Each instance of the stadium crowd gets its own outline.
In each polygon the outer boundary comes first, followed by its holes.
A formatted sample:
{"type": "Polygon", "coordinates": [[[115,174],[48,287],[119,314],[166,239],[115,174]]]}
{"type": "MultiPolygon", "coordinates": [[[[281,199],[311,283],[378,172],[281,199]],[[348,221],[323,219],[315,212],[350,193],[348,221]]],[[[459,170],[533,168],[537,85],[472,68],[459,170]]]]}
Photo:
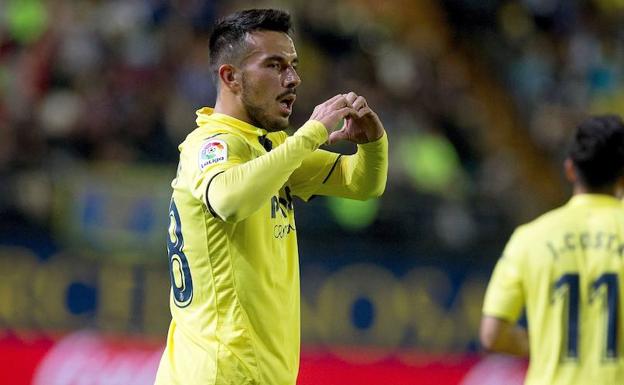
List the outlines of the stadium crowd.
{"type": "MultiPolygon", "coordinates": [[[[368,228],[356,230],[378,240],[401,243],[417,250],[486,257],[492,262],[512,226],[562,202],[565,188],[558,170],[565,141],[573,125],[588,112],[624,111],[624,52],[621,23],[615,22],[622,11],[616,1],[567,2],[562,0],[459,1],[295,1],[282,3],[294,16],[302,82],[293,121],[295,127],[303,123],[318,102],[338,91],[353,89],[366,96],[386,123],[391,147],[390,183],[368,228]]],[[[158,0],[72,1],[10,0],[0,3],[0,226],[2,243],[17,235],[50,237],[54,217],[52,200],[56,177],[75,164],[87,165],[103,162],[140,165],[149,164],[175,169],[178,143],[194,128],[195,109],[214,103],[215,91],[208,68],[207,38],[215,18],[232,10],[260,4],[243,1],[174,1],[158,0]]]]}

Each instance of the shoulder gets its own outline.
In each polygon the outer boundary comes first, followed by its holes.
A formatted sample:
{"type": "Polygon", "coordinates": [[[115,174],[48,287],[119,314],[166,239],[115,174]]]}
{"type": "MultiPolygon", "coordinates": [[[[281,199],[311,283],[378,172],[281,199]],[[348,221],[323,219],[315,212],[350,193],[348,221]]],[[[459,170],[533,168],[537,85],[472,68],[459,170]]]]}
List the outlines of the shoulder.
{"type": "Polygon", "coordinates": [[[566,205],[547,212],[528,222],[517,227],[514,231],[507,245],[509,249],[514,250],[527,249],[537,245],[541,245],[541,240],[550,236],[553,231],[559,231],[561,227],[562,223],[566,221],[566,205]]]}
{"type": "Polygon", "coordinates": [[[225,164],[233,162],[238,163],[248,160],[251,155],[251,149],[245,138],[230,132],[221,132],[214,130],[209,130],[197,129],[190,134],[180,146],[180,159],[186,169],[194,169],[201,172],[213,165],[225,164]]]}
{"type": "Polygon", "coordinates": [[[233,133],[216,129],[208,130],[204,128],[199,128],[192,132],[179,147],[181,153],[193,153],[211,147],[228,151],[233,151],[237,153],[248,150],[249,149],[249,145],[244,137],[233,133]]]}
{"type": "Polygon", "coordinates": [[[568,206],[565,205],[549,211],[539,216],[530,222],[520,227],[525,232],[529,234],[534,233],[542,233],[547,232],[553,229],[561,227],[562,222],[568,222],[570,211],[568,206]]]}

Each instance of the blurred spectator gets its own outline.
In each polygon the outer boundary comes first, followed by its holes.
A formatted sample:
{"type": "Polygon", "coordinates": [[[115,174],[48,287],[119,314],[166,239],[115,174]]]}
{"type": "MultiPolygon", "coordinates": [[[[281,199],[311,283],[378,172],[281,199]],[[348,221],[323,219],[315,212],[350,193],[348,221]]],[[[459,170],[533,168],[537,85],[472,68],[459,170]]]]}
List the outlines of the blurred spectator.
{"type": "MultiPolygon", "coordinates": [[[[396,241],[389,234],[403,234],[403,230],[387,231],[388,227],[422,226],[435,232],[441,249],[477,245],[485,239],[503,242],[508,228],[561,200],[562,186],[552,182],[569,129],[587,112],[624,111],[624,51],[621,40],[622,28],[615,16],[622,13],[620,2],[600,0],[582,2],[514,0],[500,2],[456,1],[329,1],[295,1],[287,7],[295,17],[297,45],[300,49],[302,86],[293,118],[294,127],[304,122],[317,102],[338,92],[353,90],[366,96],[387,124],[393,150],[388,189],[383,198],[359,213],[374,212],[370,220],[354,220],[352,208],[339,215],[363,226],[381,241],[396,241]],[[523,193],[538,189],[540,194],[523,193]]],[[[148,0],[78,2],[70,1],[8,0],[0,6],[0,212],[15,212],[27,223],[36,223],[49,232],[55,215],[51,200],[39,199],[61,182],[56,176],[73,167],[90,167],[103,162],[134,166],[158,164],[173,173],[177,159],[176,147],[193,128],[196,108],[214,103],[215,91],[208,66],[207,37],[215,18],[230,11],[258,5],[248,1],[227,2],[148,0]]],[[[344,204],[328,203],[339,214],[344,204]]],[[[5,227],[13,221],[12,216],[2,216],[5,227]]],[[[405,243],[418,248],[418,241],[404,239],[405,243]]]]}

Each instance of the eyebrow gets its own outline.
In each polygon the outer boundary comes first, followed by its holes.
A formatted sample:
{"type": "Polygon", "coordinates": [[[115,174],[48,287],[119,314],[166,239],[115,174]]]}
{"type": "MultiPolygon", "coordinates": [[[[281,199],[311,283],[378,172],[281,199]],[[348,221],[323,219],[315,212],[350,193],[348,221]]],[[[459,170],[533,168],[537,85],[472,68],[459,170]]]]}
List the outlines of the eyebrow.
{"type": "MultiPolygon", "coordinates": [[[[280,55],[273,55],[268,57],[263,60],[265,62],[274,61],[286,61],[285,57],[284,57],[280,55]]],[[[299,61],[298,57],[296,57],[292,60],[292,64],[298,64],[299,62],[299,61]]]]}

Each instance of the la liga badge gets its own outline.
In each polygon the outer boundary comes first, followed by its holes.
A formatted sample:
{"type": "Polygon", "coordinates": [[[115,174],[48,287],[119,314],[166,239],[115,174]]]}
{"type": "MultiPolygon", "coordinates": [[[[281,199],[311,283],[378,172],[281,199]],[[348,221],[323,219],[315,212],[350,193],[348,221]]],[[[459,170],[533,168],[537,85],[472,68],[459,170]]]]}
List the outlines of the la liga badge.
{"type": "Polygon", "coordinates": [[[212,164],[223,162],[227,160],[227,145],[224,141],[218,140],[212,140],[204,143],[201,147],[199,151],[199,167],[201,171],[208,166],[212,164]]]}

